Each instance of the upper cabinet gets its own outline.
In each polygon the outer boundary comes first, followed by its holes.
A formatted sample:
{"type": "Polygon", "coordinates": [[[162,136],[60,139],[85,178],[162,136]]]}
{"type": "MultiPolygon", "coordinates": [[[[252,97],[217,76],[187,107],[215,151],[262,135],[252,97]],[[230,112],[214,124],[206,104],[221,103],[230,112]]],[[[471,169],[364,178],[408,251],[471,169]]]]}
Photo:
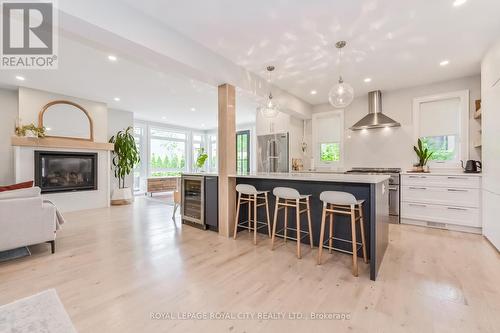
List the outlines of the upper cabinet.
{"type": "Polygon", "coordinates": [[[290,122],[290,116],[280,111],[275,118],[267,118],[263,117],[261,113],[257,111],[256,122],[256,135],[265,135],[272,134],[285,133],[289,132],[290,122]]]}

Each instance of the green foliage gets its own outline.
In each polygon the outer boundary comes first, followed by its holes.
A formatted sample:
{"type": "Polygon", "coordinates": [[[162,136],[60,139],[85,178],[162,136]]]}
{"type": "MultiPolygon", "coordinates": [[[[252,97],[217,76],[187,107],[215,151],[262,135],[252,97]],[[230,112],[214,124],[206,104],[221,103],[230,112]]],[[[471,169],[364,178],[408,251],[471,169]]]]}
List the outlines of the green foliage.
{"type": "Polygon", "coordinates": [[[41,138],[45,137],[46,135],[45,131],[46,131],[45,127],[38,127],[33,124],[35,123],[32,123],[28,125],[18,126],[15,129],[15,131],[16,135],[21,136],[26,136],[27,132],[30,132],[36,136],[36,137],[41,138]]]}
{"type": "Polygon", "coordinates": [[[418,166],[425,166],[430,158],[433,156],[433,152],[430,151],[428,147],[424,147],[423,143],[421,139],[418,139],[417,146],[413,147],[415,152],[416,152],[418,159],[419,159],[418,166]]]}
{"type": "Polygon", "coordinates": [[[340,161],[340,145],[337,143],[322,143],[320,146],[320,157],[321,161],[328,162],[340,161]]]}
{"type": "Polygon", "coordinates": [[[453,160],[455,156],[455,151],[449,147],[450,139],[455,137],[443,136],[437,137],[427,137],[421,138],[423,146],[428,148],[433,154],[429,160],[440,161],[446,161],[453,160]]]}
{"type": "Polygon", "coordinates": [[[197,148],[198,154],[198,156],[196,161],[196,165],[198,169],[202,169],[205,163],[208,158],[208,154],[205,152],[204,148],[199,148],[198,150],[197,148]]]}
{"type": "Polygon", "coordinates": [[[133,169],[140,161],[140,154],[135,142],[133,134],[133,127],[130,126],[125,130],[120,131],[115,135],[110,138],[109,142],[114,144],[112,164],[114,171],[114,175],[119,181],[119,188],[125,188],[125,177],[131,173],[133,169]]]}

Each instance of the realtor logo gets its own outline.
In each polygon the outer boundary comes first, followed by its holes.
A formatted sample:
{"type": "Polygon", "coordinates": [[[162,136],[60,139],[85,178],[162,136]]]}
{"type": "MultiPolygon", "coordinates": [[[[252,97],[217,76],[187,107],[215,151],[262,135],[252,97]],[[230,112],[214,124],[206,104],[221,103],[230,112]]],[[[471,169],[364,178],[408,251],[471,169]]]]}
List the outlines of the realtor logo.
{"type": "Polygon", "coordinates": [[[24,2],[4,1],[2,4],[2,22],[1,26],[2,48],[0,67],[4,69],[57,69],[57,29],[55,25],[56,14],[54,10],[53,2],[24,2]]]}

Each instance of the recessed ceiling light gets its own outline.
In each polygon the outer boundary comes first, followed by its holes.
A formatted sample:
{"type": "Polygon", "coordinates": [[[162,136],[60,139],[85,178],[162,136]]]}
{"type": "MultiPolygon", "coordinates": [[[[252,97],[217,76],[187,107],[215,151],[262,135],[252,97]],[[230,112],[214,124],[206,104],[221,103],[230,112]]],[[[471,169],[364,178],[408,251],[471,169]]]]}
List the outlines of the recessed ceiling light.
{"type": "Polygon", "coordinates": [[[364,81],[366,83],[368,83],[372,81],[372,79],[370,78],[365,78],[364,81]]]}
{"type": "Polygon", "coordinates": [[[446,66],[451,62],[448,60],[444,60],[440,62],[440,66],[446,66]]]}
{"type": "Polygon", "coordinates": [[[120,101],[120,98],[119,97],[115,97],[114,100],[114,101],[118,101],[116,102],[120,101]]]}
{"type": "Polygon", "coordinates": [[[454,8],[455,7],[458,7],[466,3],[468,1],[466,0],[455,0],[453,3],[454,8]]]}
{"type": "Polygon", "coordinates": [[[168,118],[166,116],[162,116],[161,118],[162,120],[166,120],[168,118]]]}
{"type": "Polygon", "coordinates": [[[201,127],[205,127],[205,124],[203,123],[202,122],[201,127]]]}
{"type": "Polygon", "coordinates": [[[315,90],[311,90],[310,93],[312,95],[316,95],[317,93],[317,91],[315,90]]]}
{"type": "Polygon", "coordinates": [[[15,78],[20,81],[24,81],[26,79],[22,76],[17,75],[15,78]]]}
{"type": "Polygon", "coordinates": [[[117,57],[113,55],[108,55],[108,60],[110,61],[114,61],[112,62],[117,61],[117,57]]]}
{"type": "Polygon", "coordinates": [[[196,108],[192,107],[191,106],[190,111],[194,112],[195,110],[196,112],[196,108]]]}

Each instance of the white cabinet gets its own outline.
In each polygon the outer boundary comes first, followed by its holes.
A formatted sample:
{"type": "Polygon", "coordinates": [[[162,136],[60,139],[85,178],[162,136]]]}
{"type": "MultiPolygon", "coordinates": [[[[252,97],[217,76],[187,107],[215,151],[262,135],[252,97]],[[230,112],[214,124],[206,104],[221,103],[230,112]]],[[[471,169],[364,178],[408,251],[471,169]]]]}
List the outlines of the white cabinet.
{"type": "Polygon", "coordinates": [[[402,174],[401,179],[401,214],[402,222],[406,223],[464,231],[481,233],[481,177],[477,175],[449,174],[402,174]]]}
{"type": "Polygon", "coordinates": [[[290,116],[280,111],[275,118],[266,118],[262,116],[260,112],[257,112],[256,121],[256,135],[265,135],[272,134],[285,133],[289,132],[290,120],[290,116]]]}

